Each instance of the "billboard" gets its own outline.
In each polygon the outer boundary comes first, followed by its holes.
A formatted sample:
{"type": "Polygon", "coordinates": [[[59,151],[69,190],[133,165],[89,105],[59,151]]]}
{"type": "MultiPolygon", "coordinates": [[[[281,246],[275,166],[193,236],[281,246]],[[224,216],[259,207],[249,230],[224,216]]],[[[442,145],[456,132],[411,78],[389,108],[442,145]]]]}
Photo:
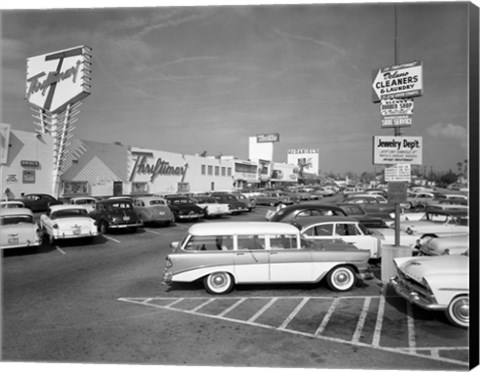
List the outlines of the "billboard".
{"type": "Polygon", "coordinates": [[[418,61],[414,61],[409,63],[381,68],[373,71],[372,98],[374,103],[380,102],[381,100],[393,98],[406,98],[420,96],[423,94],[423,75],[422,62],[418,61]]]}
{"type": "Polygon", "coordinates": [[[3,165],[7,163],[8,159],[8,152],[10,141],[10,137],[11,125],[9,124],[5,124],[1,123],[0,126],[0,164],[2,164],[3,165]]]}
{"type": "Polygon", "coordinates": [[[373,136],[373,153],[374,155],[373,164],[396,164],[400,163],[418,165],[422,165],[422,160],[423,144],[422,137],[392,136],[373,136]]]}
{"type": "Polygon", "coordinates": [[[289,149],[287,152],[287,163],[292,164],[297,166],[299,170],[299,174],[302,176],[303,172],[312,174],[319,175],[319,149],[289,149]]]}
{"type": "Polygon", "coordinates": [[[74,103],[81,100],[90,94],[91,54],[91,49],[87,46],[78,46],[70,49],[67,49],[27,58],[26,67],[26,100],[33,105],[52,114],[64,111],[68,104],[74,103]]]}
{"type": "Polygon", "coordinates": [[[279,137],[280,139],[279,133],[272,133],[268,134],[257,134],[257,143],[272,142],[279,142],[279,137]]]}

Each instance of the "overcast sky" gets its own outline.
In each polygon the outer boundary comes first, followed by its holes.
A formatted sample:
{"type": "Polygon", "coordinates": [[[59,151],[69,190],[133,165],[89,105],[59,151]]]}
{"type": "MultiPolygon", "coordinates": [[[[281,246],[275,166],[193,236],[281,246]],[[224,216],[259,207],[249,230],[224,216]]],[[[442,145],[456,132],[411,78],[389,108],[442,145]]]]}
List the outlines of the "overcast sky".
{"type": "MultiPolygon", "coordinates": [[[[134,146],[190,154],[206,151],[210,155],[233,155],[240,158],[248,158],[248,137],[261,133],[280,133],[280,142],[274,146],[274,161],[286,161],[288,148],[319,148],[321,172],[372,171],[372,137],[376,135],[393,135],[393,129],[382,129],[379,105],[372,102],[372,71],[378,68],[394,65],[394,4],[355,4],[270,5],[85,9],[2,10],[2,122],[11,124],[13,129],[34,131],[30,108],[25,100],[25,61],[29,57],[85,44],[93,49],[92,94],[84,100],[74,134],[79,138],[110,143],[117,141],[134,146]]],[[[423,166],[436,171],[455,170],[457,162],[467,159],[468,129],[468,2],[434,3],[401,3],[397,6],[399,62],[423,61],[423,96],[415,98],[413,126],[402,130],[405,136],[423,136],[423,166]]]]}

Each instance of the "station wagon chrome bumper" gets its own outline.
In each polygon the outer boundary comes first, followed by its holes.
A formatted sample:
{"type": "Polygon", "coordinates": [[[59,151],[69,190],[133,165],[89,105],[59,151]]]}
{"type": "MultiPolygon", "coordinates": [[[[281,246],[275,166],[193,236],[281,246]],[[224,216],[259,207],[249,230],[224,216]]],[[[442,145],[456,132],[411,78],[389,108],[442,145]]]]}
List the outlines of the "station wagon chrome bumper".
{"type": "Polygon", "coordinates": [[[139,227],[143,226],[143,222],[139,222],[135,223],[127,223],[115,224],[113,223],[108,226],[109,229],[124,228],[139,227]]]}

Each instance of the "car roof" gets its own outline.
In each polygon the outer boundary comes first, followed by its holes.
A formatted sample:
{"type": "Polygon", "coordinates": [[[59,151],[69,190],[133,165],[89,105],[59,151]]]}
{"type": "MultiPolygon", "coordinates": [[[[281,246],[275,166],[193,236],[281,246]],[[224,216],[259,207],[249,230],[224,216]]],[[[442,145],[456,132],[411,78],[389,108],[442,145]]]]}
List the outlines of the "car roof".
{"type": "Polygon", "coordinates": [[[290,222],[301,226],[302,227],[306,227],[315,224],[319,223],[350,222],[355,223],[359,223],[358,219],[352,217],[340,216],[313,216],[309,217],[296,218],[290,222]]]}
{"type": "Polygon", "coordinates": [[[26,215],[33,216],[34,215],[32,211],[28,208],[10,208],[6,209],[1,209],[0,211],[0,215],[3,216],[9,216],[22,215],[26,215]]]}
{"type": "Polygon", "coordinates": [[[55,205],[49,206],[49,208],[52,212],[60,210],[77,209],[87,209],[82,205],[63,204],[59,205],[55,205]]]}
{"type": "Polygon", "coordinates": [[[284,207],[282,210],[288,211],[300,209],[315,208],[327,210],[329,209],[331,210],[335,210],[339,211],[344,212],[341,208],[335,205],[331,204],[308,203],[302,203],[300,204],[295,204],[284,207]]]}
{"type": "Polygon", "coordinates": [[[120,202],[132,202],[132,199],[128,197],[114,197],[116,198],[106,199],[102,200],[97,203],[109,204],[112,204],[120,202]]]}
{"type": "Polygon", "coordinates": [[[188,231],[190,235],[198,236],[215,235],[221,236],[226,235],[239,235],[246,234],[253,235],[276,234],[298,234],[298,229],[288,223],[272,222],[260,222],[242,221],[240,222],[224,222],[200,223],[192,225],[188,231]]]}
{"type": "Polygon", "coordinates": [[[135,200],[139,200],[149,202],[147,201],[156,200],[160,200],[165,201],[167,200],[163,197],[157,196],[142,196],[138,197],[135,197],[135,200]]]}
{"type": "Polygon", "coordinates": [[[71,201],[84,200],[86,199],[91,200],[96,200],[94,201],[98,200],[94,197],[88,196],[82,196],[78,197],[73,197],[69,200],[71,201]]]}

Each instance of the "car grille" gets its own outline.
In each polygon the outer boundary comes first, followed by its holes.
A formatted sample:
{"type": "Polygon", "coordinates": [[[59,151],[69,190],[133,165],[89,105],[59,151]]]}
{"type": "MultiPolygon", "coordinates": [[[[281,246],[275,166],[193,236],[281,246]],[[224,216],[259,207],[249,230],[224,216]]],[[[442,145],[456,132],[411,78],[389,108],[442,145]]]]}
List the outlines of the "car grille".
{"type": "Polygon", "coordinates": [[[398,278],[401,284],[409,291],[418,293],[418,295],[427,301],[432,301],[433,294],[432,293],[429,288],[428,288],[424,285],[421,283],[410,278],[400,271],[398,271],[398,278]]]}

